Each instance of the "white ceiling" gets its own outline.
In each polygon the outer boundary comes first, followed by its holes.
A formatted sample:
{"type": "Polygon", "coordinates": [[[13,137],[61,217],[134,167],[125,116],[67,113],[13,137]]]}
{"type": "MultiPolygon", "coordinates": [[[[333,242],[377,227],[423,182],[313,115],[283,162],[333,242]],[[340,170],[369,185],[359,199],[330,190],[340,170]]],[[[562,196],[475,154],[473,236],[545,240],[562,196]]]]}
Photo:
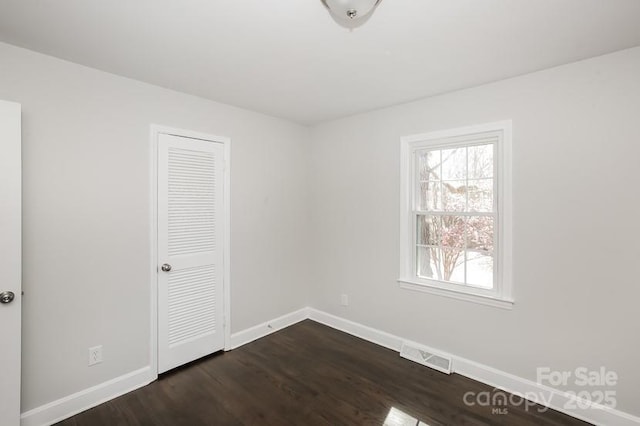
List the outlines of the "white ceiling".
{"type": "Polygon", "coordinates": [[[352,31],[338,25],[318,0],[0,0],[0,40],[106,71],[306,124],[312,124],[360,112],[501,79],[630,47],[640,45],[640,0],[383,0],[368,22],[352,31]]]}

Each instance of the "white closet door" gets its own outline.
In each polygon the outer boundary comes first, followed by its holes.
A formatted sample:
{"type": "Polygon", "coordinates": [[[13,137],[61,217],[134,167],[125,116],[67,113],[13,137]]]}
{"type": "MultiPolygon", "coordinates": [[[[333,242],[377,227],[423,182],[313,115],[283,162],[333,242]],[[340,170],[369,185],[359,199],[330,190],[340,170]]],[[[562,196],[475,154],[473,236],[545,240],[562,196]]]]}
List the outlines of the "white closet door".
{"type": "Polygon", "coordinates": [[[160,373],[222,349],[224,345],[223,310],[223,294],[224,200],[224,146],[220,143],[170,135],[160,134],[158,142],[158,358],[158,369],[160,373]]]}
{"type": "Polygon", "coordinates": [[[19,104],[0,101],[0,327],[1,331],[0,354],[0,363],[2,370],[0,381],[0,426],[19,426],[20,422],[21,339],[21,168],[21,108],[19,104]]]}

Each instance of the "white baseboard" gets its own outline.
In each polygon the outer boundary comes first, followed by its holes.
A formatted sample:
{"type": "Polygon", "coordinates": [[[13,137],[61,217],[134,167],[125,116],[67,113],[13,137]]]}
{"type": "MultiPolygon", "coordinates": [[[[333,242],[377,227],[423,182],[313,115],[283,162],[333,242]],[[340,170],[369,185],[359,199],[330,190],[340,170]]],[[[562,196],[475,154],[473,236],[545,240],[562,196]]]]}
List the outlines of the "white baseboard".
{"type": "Polygon", "coordinates": [[[526,379],[459,357],[454,357],[454,369],[457,373],[507,392],[525,397],[533,395],[532,401],[573,417],[596,425],[609,426],[640,426],[640,418],[624,412],[583,399],[578,398],[567,393],[530,380],[526,379]]]}
{"type": "Polygon", "coordinates": [[[232,334],[230,344],[228,345],[228,349],[234,349],[239,347],[277,331],[283,329],[308,318],[308,308],[303,308],[299,310],[282,316],[277,318],[257,325],[248,329],[232,334]]]}
{"type": "Polygon", "coordinates": [[[151,368],[147,366],[138,370],[129,373],[92,387],[28,411],[21,414],[21,426],[48,426],[122,395],[148,384],[155,380],[155,376],[151,374],[151,368]]]}
{"type": "MultiPolygon", "coordinates": [[[[566,393],[461,357],[449,354],[452,359],[453,371],[457,373],[510,393],[526,397],[530,395],[544,396],[533,401],[571,416],[597,425],[610,426],[640,426],[640,418],[624,412],[583,400],[579,401],[579,406],[584,408],[568,409],[567,406],[574,398],[566,393]]],[[[21,426],[47,426],[57,422],[148,384],[155,380],[157,376],[151,371],[151,367],[145,367],[101,384],[28,411],[21,415],[21,426]]],[[[304,308],[233,334],[228,345],[228,349],[234,349],[306,319],[315,321],[395,351],[399,352],[403,342],[415,343],[397,336],[312,308],[304,308]]]]}
{"type": "MultiPolygon", "coordinates": [[[[158,375],[152,370],[151,365],[65,397],[25,412],[21,414],[21,426],[48,426],[70,417],[129,392],[144,386],[156,380],[158,375]]],[[[308,318],[308,308],[304,308],[255,326],[237,333],[232,334],[227,349],[234,349],[308,318]]]]}
{"type": "MultiPolygon", "coordinates": [[[[640,418],[621,411],[597,404],[587,400],[580,400],[575,404],[576,399],[567,393],[537,383],[458,356],[449,354],[453,360],[452,364],[454,372],[510,393],[525,397],[530,396],[533,401],[576,418],[598,425],[609,426],[640,426],[640,418]],[[578,405],[575,409],[566,408],[573,405],[578,405]]],[[[310,319],[392,350],[399,352],[403,342],[415,343],[397,336],[312,308],[308,309],[310,319]]],[[[444,352],[435,349],[436,352],[444,352]]],[[[421,347],[425,345],[418,343],[421,347]]]]}
{"type": "Polygon", "coordinates": [[[403,340],[397,336],[351,321],[313,308],[309,308],[309,319],[371,342],[395,351],[400,352],[403,340]]]}

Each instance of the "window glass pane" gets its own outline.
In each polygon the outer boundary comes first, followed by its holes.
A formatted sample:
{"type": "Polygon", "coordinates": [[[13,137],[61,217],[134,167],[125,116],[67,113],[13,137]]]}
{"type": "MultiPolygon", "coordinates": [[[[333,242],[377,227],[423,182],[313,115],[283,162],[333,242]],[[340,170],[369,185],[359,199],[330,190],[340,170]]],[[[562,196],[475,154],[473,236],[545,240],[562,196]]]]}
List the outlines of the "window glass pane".
{"type": "Polygon", "coordinates": [[[494,173],[493,160],[493,155],[494,145],[492,144],[472,146],[468,148],[468,179],[487,178],[493,178],[494,173]]]}
{"type": "Polygon", "coordinates": [[[467,172],[466,171],[467,164],[466,153],[466,146],[457,148],[442,150],[442,180],[449,180],[466,179],[467,172]]]}
{"type": "Polygon", "coordinates": [[[460,248],[443,247],[441,250],[441,280],[453,282],[464,283],[464,259],[465,261],[464,250],[460,248]]]}
{"type": "Polygon", "coordinates": [[[417,275],[422,278],[461,283],[464,283],[464,250],[456,248],[417,247],[417,275]]]}
{"type": "Polygon", "coordinates": [[[466,211],[466,181],[462,180],[458,181],[448,181],[442,182],[442,206],[444,211],[466,211]]]}
{"type": "Polygon", "coordinates": [[[442,223],[441,238],[443,246],[459,248],[464,248],[465,244],[465,218],[461,216],[450,215],[446,215],[441,218],[442,223]]]}
{"type": "Polygon", "coordinates": [[[466,263],[467,273],[467,284],[470,285],[488,289],[493,288],[493,256],[491,255],[475,252],[467,252],[467,259],[466,263]]]}
{"type": "Polygon", "coordinates": [[[422,245],[440,245],[441,219],[439,216],[433,216],[419,215],[417,218],[417,244],[422,245]]]}
{"type": "Polygon", "coordinates": [[[424,181],[441,180],[441,154],[440,150],[423,150],[417,152],[418,158],[418,166],[419,170],[418,177],[420,181],[424,181]]]}
{"type": "Polygon", "coordinates": [[[433,248],[417,247],[417,275],[422,278],[435,279],[441,279],[442,272],[441,261],[441,250],[438,248],[433,248]]]}
{"type": "Polygon", "coordinates": [[[489,212],[493,211],[493,179],[484,179],[482,180],[469,180],[467,188],[468,198],[468,211],[483,212],[489,212]]]}
{"type": "Polygon", "coordinates": [[[494,234],[494,220],[492,217],[484,216],[471,216],[467,218],[467,248],[469,249],[493,252],[494,234]]]}
{"type": "Polygon", "coordinates": [[[419,209],[425,211],[425,210],[434,211],[438,211],[442,210],[442,200],[441,187],[440,182],[429,181],[429,182],[420,182],[419,205],[419,209]]]}

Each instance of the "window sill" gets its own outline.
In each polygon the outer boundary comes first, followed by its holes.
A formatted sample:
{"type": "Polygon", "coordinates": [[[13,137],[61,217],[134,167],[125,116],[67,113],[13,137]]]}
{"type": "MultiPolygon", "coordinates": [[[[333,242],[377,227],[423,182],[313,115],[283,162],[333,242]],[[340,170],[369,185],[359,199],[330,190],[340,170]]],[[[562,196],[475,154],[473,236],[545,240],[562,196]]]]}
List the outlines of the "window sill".
{"type": "Polygon", "coordinates": [[[513,308],[514,301],[510,299],[505,299],[482,295],[480,295],[464,292],[437,287],[404,279],[399,279],[398,282],[400,287],[405,289],[423,292],[476,303],[500,308],[509,310],[513,308]]]}

